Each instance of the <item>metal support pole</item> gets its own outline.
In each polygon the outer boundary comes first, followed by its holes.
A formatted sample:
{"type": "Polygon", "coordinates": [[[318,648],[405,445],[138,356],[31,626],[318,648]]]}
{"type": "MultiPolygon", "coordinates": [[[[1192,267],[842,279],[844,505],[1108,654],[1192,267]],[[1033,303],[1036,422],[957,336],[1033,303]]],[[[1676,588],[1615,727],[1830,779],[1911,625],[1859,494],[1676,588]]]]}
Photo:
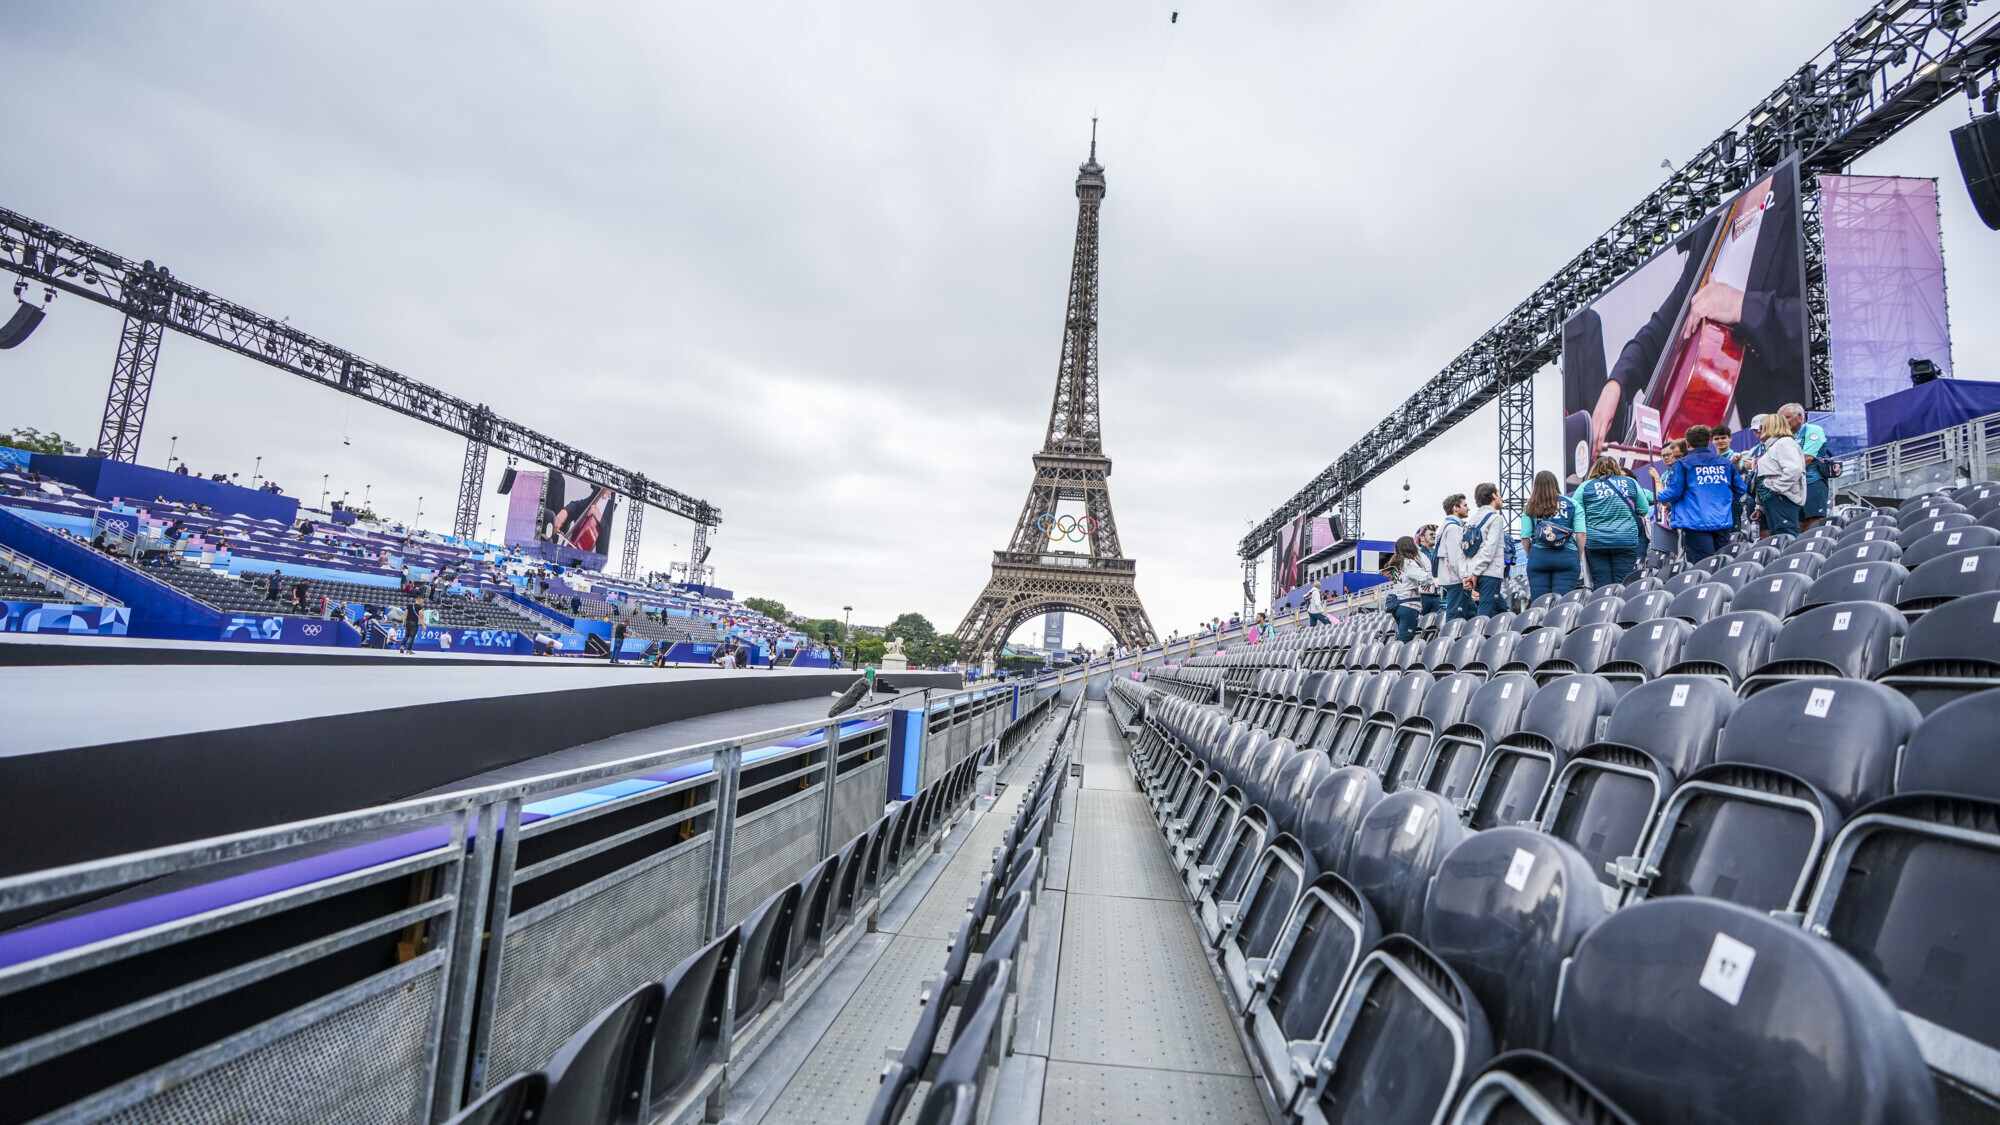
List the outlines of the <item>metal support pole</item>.
{"type": "Polygon", "coordinates": [[[712,761],[712,769],[716,782],[708,890],[704,928],[705,940],[714,940],[725,928],[729,874],[733,855],[733,842],[743,745],[736,743],[716,753],[712,761]]]}
{"type": "Polygon", "coordinates": [[[1244,560],[1243,596],[1244,601],[1243,622],[1245,627],[1255,618],[1257,579],[1257,562],[1255,558],[1244,560]]]}
{"type": "Polygon", "coordinates": [[[121,333],[118,350],[96,448],[108,459],[129,463],[136,463],[164,326],[160,322],[127,314],[121,333]]]}
{"type": "Polygon", "coordinates": [[[1535,472],[1533,411],[1534,388],[1531,376],[1503,386],[1498,398],[1499,454],[1499,481],[1509,512],[1518,517],[1531,490],[1535,472]]]}
{"type": "Polygon", "coordinates": [[[638,561],[645,505],[642,499],[633,496],[627,516],[621,565],[621,577],[628,581],[636,580],[638,572],[638,561]]]}
{"type": "Polygon", "coordinates": [[[688,571],[688,581],[693,584],[706,585],[705,576],[705,566],[709,551],[707,540],[708,529],[707,525],[697,522],[694,527],[688,571]]]}
{"type": "Polygon", "coordinates": [[[489,447],[480,437],[468,438],[463,464],[452,534],[462,539],[473,540],[478,538],[478,523],[489,447]]]}
{"type": "Polygon", "coordinates": [[[820,844],[817,855],[822,859],[831,854],[840,841],[833,840],[834,801],[841,736],[841,723],[836,720],[829,723],[824,729],[826,757],[823,779],[824,800],[819,831],[820,844]]]}
{"type": "Polygon", "coordinates": [[[475,1100],[484,1092],[493,1018],[498,997],[504,956],[506,921],[511,911],[511,900],[520,832],[521,799],[515,796],[506,802],[496,853],[492,902],[479,985],[479,995],[469,1040],[471,1063],[466,1089],[467,1102],[475,1100]]]}
{"type": "Polygon", "coordinates": [[[1362,537],[1362,492],[1358,489],[1341,501],[1340,506],[1341,514],[1346,527],[1346,535],[1357,540],[1362,537]]]}
{"type": "Polygon", "coordinates": [[[472,836],[470,854],[460,863],[458,898],[451,928],[451,945],[446,1005],[437,1072],[437,1084],[432,1099],[432,1120],[439,1121],[451,1117],[463,1104],[468,1041],[471,1037],[481,950],[498,836],[495,830],[499,806],[489,805],[468,812],[468,830],[472,836]]]}

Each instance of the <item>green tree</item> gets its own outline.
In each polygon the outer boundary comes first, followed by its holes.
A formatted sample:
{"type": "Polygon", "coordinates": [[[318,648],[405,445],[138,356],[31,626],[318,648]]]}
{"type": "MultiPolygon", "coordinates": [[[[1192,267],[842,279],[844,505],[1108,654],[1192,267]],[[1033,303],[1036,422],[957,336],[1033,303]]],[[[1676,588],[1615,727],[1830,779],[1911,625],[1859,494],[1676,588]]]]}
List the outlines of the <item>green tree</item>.
{"type": "Polygon", "coordinates": [[[799,628],[808,635],[827,644],[842,644],[846,639],[844,626],[838,619],[814,619],[806,622],[799,628]]]}
{"type": "Polygon", "coordinates": [[[65,443],[59,433],[51,432],[44,434],[32,427],[23,427],[4,434],[0,434],[0,444],[32,452],[54,455],[62,455],[65,443]]]}
{"type": "Polygon", "coordinates": [[[781,624],[789,620],[789,612],[783,604],[774,600],[755,597],[745,597],[742,602],[746,607],[764,615],[781,624]]]}
{"type": "Polygon", "coordinates": [[[885,653],[885,644],[882,639],[858,633],[855,639],[854,659],[860,664],[879,664],[885,653]]]}
{"type": "Polygon", "coordinates": [[[941,667],[958,661],[960,649],[959,639],[953,634],[942,634],[919,646],[919,662],[932,667],[941,667]]]}
{"type": "Polygon", "coordinates": [[[922,614],[912,612],[900,615],[884,630],[884,639],[902,638],[907,645],[926,645],[937,637],[937,630],[922,614]]]}

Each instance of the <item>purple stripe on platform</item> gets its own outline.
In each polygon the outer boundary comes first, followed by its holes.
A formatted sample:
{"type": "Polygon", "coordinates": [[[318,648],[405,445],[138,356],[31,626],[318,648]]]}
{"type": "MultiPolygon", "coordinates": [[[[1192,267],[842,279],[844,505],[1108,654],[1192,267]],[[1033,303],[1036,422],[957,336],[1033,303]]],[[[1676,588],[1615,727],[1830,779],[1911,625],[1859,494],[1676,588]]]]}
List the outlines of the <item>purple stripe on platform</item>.
{"type": "Polygon", "coordinates": [[[7,967],[395,861],[449,844],[451,829],[436,827],[340,850],[5,934],[0,934],[0,968],[7,967]]]}

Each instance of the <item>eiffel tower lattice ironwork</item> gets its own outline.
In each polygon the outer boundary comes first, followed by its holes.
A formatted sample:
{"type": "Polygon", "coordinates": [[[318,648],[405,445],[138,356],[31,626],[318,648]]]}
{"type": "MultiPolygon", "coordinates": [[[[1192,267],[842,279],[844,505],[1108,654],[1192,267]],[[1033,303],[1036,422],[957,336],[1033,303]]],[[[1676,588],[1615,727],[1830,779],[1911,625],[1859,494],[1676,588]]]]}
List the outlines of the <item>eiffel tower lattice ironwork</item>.
{"type": "Polygon", "coordinates": [[[1105,193],[1104,169],[1095,161],[1095,121],[1089,160],[1080,167],[1075,187],[1079,208],[1059,370],[1044,446],[1033,458],[1035,477],[1008,550],[995,551],[990,580],[956,631],[964,659],[995,656],[1012,632],[1027,620],[1053,612],[1077,613],[1102,625],[1119,643],[1136,649],[1155,642],[1155,633],[1135,588],[1136,562],[1122,555],[1107,484],[1113,466],[1102,445],[1098,375],[1099,208],[1105,193]]]}

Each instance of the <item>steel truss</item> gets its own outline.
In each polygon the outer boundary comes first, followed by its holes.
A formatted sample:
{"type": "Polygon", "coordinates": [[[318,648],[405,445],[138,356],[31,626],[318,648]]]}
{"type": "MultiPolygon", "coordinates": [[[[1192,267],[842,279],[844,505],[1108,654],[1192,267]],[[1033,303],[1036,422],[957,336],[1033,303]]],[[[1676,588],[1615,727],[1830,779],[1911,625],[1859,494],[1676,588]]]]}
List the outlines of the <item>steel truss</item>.
{"type": "MultiPolygon", "coordinates": [[[[662,508],[708,527],[722,522],[717,508],[495,414],[486,408],[422,383],[258,313],[186,284],[151,262],[136,262],[0,207],[0,268],[123,312],[128,317],[101,440],[135,453],[161,327],[170,328],[518,457],[605,485],[637,501],[662,508]],[[152,348],[143,362],[127,362],[127,338],[151,332],[152,348]],[[153,327],[135,330],[133,320],[153,327]]],[[[457,514],[461,519],[469,508],[462,502],[457,514]]]]}
{"type": "MultiPolygon", "coordinates": [[[[1536,371],[1559,359],[1561,326],[1567,319],[1736,192],[1794,155],[1801,161],[1808,250],[1807,297],[1815,404],[1830,406],[1823,262],[1819,245],[1817,173],[1839,171],[1956,92],[1974,90],[2000,59],[2000,18],[1970,26],[1965,0],[1892,0],[1871,9],[1510,312],[1393,412],[1241,540],[1238,555],[1252,558],[1274,546],[1279,528],[1300,515],[1323,513],[1508,389],[1530,383],[1536,371]]],[[[1503,419],[1503,456],[1523,457],[1523,445],[1509,446],[1510,423],[1503,419]]]]}

